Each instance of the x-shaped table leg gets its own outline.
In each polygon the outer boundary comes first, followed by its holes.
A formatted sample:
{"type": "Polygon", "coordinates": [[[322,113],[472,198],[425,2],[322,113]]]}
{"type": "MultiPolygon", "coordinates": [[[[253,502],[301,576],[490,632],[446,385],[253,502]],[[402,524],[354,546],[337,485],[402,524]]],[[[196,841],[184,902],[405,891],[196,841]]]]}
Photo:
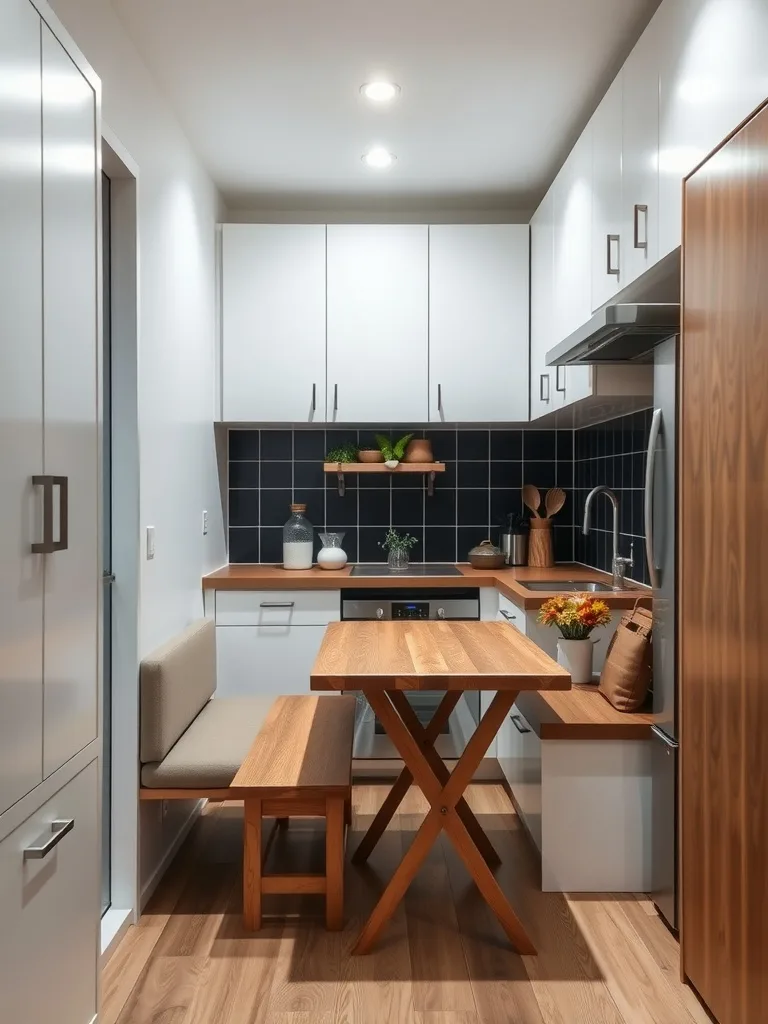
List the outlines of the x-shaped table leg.
{"type": "MultiPolygon", "coordinates": [[[[434,772],[444,785],[449,776],[448,770],[434,748],[434,744],[462,696],[461,691],[446,691],[435,713],[426,727],[422,725],[402,691],[392,691],[390,697],[406,727],[418,744],[434,772]]],[[[412,774],[406,766],[400,774],[351,859],[355,863],[363,863],[368,859],[413,782],[412,774]]],[[[458,813],[489,866],[496,867],[501,859],[462,796],[456,807],[458,813]]]]}
{"type": "Polygon", "coordinates": [[[516,691],[498,691],[453,771],[447,778],[436,773],[416,738],[410,732],[397,709],[399,698],[392,692],[372,691],[367,694],[370,703],[402,757],[405,764],[431,805],[430,809],[414,840],[374,909],[353,950],[358,955],[369,951],[394,912],[441,830],[445,829],[486,901],[494,912],[514,948],[521,954],[534,954],[536,949],[509,904],[457,810],[457,806],[489,746],[517,697],[516,691]]]}

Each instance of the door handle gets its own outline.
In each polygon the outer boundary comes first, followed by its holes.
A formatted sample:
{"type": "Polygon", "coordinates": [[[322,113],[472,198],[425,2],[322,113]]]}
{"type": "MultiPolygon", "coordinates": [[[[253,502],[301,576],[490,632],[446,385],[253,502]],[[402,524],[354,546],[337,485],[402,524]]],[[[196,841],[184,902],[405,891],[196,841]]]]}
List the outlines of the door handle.
{"type": "Polygon", "coordinates": [[[564,396],[566,392],[565,375],[565,367],[557,366],[556,369],[556,391],[562,393],[564,396]],[[559,381],[560,381],[560,372],[561,368],[563,371],[563,383],[561,388],[559,381]]]}
{"type": "Polygon", "coordinates": [[[526,734],[531,732],[531,729],[523,724],[521,716],[517,714],[510,715],[510,718],[517,731],[521,734],[526,734]]]}
{"type": "Polygon", "coordinates": [[[651,725],[651,732],[658,738],[668,747],[675,750],[679,749],[679,743],[667,734],[656,725],[651,725]]]}
{"type": "Polygon", "coordinates": [[[23,854],[24,861],[45,858],[75,826],[75,818],[66,820],[58,820],[51,822],[50,831],[44,833],[30,846],[24,849],[23,854]]]}
{"type": "Polygon", "coordinates": [[[261,602],[259,607],[266,609],[289,609],[295,607],[295,602],[291,601],[289,602],[261,602]]]}
{"type": "Polygon", "coordinates": [[[312,413],[316,413],[316,395],[317,387],[316,383],[313,383],[312,388],[312,413]]]}
{"type": "Polygon", "coordinates": [[[550,403],[550,376],[547,372],[540,374],[540,401],[544,403],[550,403]],[[544,384],[546,380],[546,397],[544,393],[544,384]]]}
{"type": "Polygon", "coordinates": [[[648,206],[645,204],[635,204],[633,216],[634,238],[634,248],[644,250],[647,255],[648,248],[648,239],[647,235],[648,227],[648,206]],[[639,216],[642,212],[644,216],[645,239],[642,243],[639,239],[639,216]]]}
{"type": "Polygon", "coordinates": [[[334,396],[333,409],[334,419],[338,409],[338,384],[334,384],[334,396]]]}
{"type": "Polygon", "coordinates": [[[500,613],[506,620],[510,622],[515,621],[517,617],[514,615],[512,615],[508,612],[506,610],[500,609],[500,613]]]}
{"type": "Polygon", "coordinates": [[[646,557],[649,569],[651,586],[656,590],[659,586],[659,575],[654,556],[653,502],[655,482],[655,469],[658,441],[661,431],[662,409],[655,409],[653,415],[649,437],[648,446],[644,498],[645,540],[646,557]]]}
{"type": "Polygon", "coordinates": [[[606,274],[619,277],[620,271],[620,236],[616,234],[607,234],[606,238],[607,242],[606,251],[607,255],[606,260],[606,274]],[[612,246],[615,242],[617,249],[617,263],[614,269],[612,262],[612,246]]]}
{"type": "Polygon", "coordinates": [[[441,416],[443,411],[442,406],[442,385],[438,382],[437,389],[437,406],[438,412],[441,416]]]}
{"type": "Polygon", "coordinates": [[[32,544],[31,549],[33,553],[49,554],[68,549],[68,478],[64,476],[36,475],[32,477],[33,485],[43,487],[43,540],[32,544]],[[58,486],[60,494],[59,540],[55,541],[53,537],[53,488],[58,486]]]}

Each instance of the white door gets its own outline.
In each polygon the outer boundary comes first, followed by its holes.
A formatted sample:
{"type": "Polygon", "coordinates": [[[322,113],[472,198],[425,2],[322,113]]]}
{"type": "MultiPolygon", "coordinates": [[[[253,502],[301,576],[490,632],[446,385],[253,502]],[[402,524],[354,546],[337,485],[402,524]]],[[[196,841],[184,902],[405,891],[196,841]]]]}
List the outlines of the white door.
{"type": "Polygon", "coordinates": [[[531,342],[530,417],[532,421],[554,409],[555,387],[555,369],[546,365],[546,355],[555,343],[553,299],[554,301],[554,189],[550,189],[535,213],[530,223],[531,267],[531,342]]]}
{"type": "Polygon", "coordinates": [[[623,251],[625,247],[621,238],[622,210],[622,73],[614,81],[598,107],[592,119],[592,243],[592,310],[596,310],[611,298],[625,283],[622,273],[623,251]]]}
{"type": "Polygon", "coordinates": [[[327,234],[327,418],[329,422],[419,423],[428,420],[428,228],[424,225],[328,225],[327,234]]]}
{"type": "Polygon", "coordinates": [[[222,227],[222,351],[223,419],[229,421],[284,422],[302,423],[325,420],[326,310],[326,225],[230,224],[222,227]]]}
{"type": "MultiPolygon", "coordinates": [[[[592,313],[591,288],[592,174],[592,156],[591,125],[588,125],[566,161],[554,184],[554,344],[558,343],[587,321],[592,313]]],[[[591,367],[561,367],[553,369],[555,409],[591,395],[591,367]]]]}
{"type": "Polygon", "coordinates": [[[528,421],[529,410],[529,225],[492,224],[488,225],[434,225],[429,227],[429,367],[430,397],[429,418],[433,421],[461,422],[528,421]],[[482,373],[482,387],[477,386],[475,374],[482,373]]]}
{"type": "Polygon", "coordinates": [[[44,776],[48,776],[97,735],[99,574],[96,233],[97,188],[96,163],[96,108],[93,90],[48,28],[43,26],[42,52],[43,130],[44,403],[45,473],[63,481],[52,490],[54,538],[62,549],[46,555],[44,659],[44,776]]]}
{"type": "Polygon", "coordinates": [[[621,224],[622,246],[622,287],[634,280],[658,260],[658,66],[659,60],[658,19],[654,19],[636,45],[623,67],[622,164],[622,213],[621,224]]]}
{"type": "Polygon", "coordinates": [[[42,474],[42,240],[40,101],[40,18],[27,0],[9,0],[0,6],[0,68],[7,82],[25,83],[24,90],[0,89],[0,151],[7,155],[0,159],[0,417],[0,641],[0,813],[42,780],[42,650],[44,555],[32,553],[31,544],[42,539],[41,496],[31,477],[42,474]]]}

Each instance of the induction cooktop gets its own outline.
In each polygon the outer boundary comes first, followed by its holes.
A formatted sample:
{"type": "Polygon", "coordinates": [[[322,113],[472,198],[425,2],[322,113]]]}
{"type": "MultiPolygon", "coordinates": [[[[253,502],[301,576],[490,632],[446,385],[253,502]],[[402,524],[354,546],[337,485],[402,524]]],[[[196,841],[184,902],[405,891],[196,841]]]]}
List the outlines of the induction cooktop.
{"type": "Polygon", "coordinates": [[[455,565],[443,564],[411,564],[406,571],[391,571],[386,564],[360,564],[353,566],[350,575],[362,577],[385,577],[400,578],[462,576],[461,572],[455,565]]]}

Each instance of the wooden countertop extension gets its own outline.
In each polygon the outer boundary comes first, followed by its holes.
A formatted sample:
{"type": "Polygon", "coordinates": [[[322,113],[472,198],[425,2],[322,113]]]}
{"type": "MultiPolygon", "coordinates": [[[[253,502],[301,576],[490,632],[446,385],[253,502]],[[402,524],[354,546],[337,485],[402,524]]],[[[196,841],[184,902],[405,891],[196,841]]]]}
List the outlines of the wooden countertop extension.
{"type": "MultiPolygon", "coordinates": [[[[466,564],[457,564],[462,576],[378,577],[352,577],[350,565],[341,570],[323,570],[317,567],[304,571],[283,570],[282,565],[230,564],[202,578],[202,585],[205,590],[309,590],[415,588],[420,587],[435,588],[494,587],[522,609],[537,609],[550,597],[557,593],[557,589],[547,592],[527,590],[524,585],[525,581],[581,579],[598,582],[610,582],[610,575],[576,564],[560,564],[548,569],[526,567],[478,570],[466,564]]],[[[617,593],[607,592],[596,595],[614,609],[631,609],[638,597],[651,598],[651,589],[633,583],[627,590],[617,593]]]]}
{"type": "Polygon", "coordinates": [[[310,677],[310,689],[315,690],[395,689],[400,690],[565,690],[571,687],[570,675],[526,636],[502,622],[405,620],[388,622],[368,621],[333,622],[327,628],[310,677]]]}
{"type": "Polygon", "coordinates": [[[649,739],[651,735],[650,728],[655,719],[650,712],[619,712],[600,694],[596,685],[575,685],[567,692],[521,693],[516,702],[517,706],[541,740],[640,740],[649,739]]]}

